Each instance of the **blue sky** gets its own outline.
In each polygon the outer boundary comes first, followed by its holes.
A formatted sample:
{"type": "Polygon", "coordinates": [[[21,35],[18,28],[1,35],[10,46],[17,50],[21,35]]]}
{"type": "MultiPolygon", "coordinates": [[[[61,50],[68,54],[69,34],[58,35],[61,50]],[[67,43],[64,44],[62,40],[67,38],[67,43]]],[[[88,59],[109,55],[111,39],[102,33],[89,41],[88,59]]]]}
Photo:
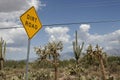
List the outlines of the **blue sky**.
{"type": "MultiPolygon", "coordinates": [[[[32,6],[35,6],[36,9],[39,17],[43,25],[52,24],[69,23],[86,22],[103,21],[116,20],[120,20],[119,13],[120,15],[120,1],[118,0],[112,1],[114,0],[27,0],[23,1],[19,0],[11,0],[11,2],[9,2],[9,0],[1,1],[0,2],[0,26],[3,27],[8,27],[15,26],[22,27],[21,23],[19,19],[20,15],[22,14],[28,9],[32,6]]],[[[73,57],[67,53],[72,52],[72,42],[74,39],[74,34],[75,30],[77,30],[79,34],[79,43],[83,42],[83,40],[86,44],[85,45],[85,50],[87,46],[90,43],[94,45],[98,43],[100,46],[104,47],[105,51],[106,51],[110,54],[113,53],[118,55],[120,52],[116,52],[116,49],[119,50],[120,44],[119,45],[120,33],[120,21],[117,22],[99,23],[85,23],[72,25],[68,25],[48,26],[43,26],[43,28],[35,35],[31,41],[31,49],[30,58],[33,58],[38,57],[35,54],[33,47],[42,45],[42,46],[46,44],[48,41],[53,40],[62,40],[64,43],[64,49],[62,53],[61,53],[64,58],[67,59],[73,57]]],[[[27,41],[27,36],[24,29],[12,29],[8,30],[0,30],[0,37],[2,37],[6,40],[8,48],[6,56],[7,59],[26,59],[27,41]]]]}
{"type": "MultiPolygon", "coordinates": [[[[120,5],[117,4],[120,4],[120,2],[119,0],[115,1],[111,0],[107,1],[101,0],[90,0],[92,1],[86,0],[68,0],[70,1],[62,0],[50,0],[52,1],[46,0],[41,1],[46,4],[46,6],[39,10],[38,9],[38,14],[43,25],[48,24],[64,23],[68,23],[85,22],[99,21],[110,20],[119,20],[120,18],[119,19],[120,10],[119,12],[120,6],[120,5]]],[[[119,29],[119,24],[120,26],[119,22],[115,22],[117,23],[104,23],[94,24],[90,24],[92,28],[93,27],[90,31],[90,33],[96,33],[103,34],[111,32],[115,30],[119,29]]],[[[70,28],[76,29],[80,26],[79,25],[75,25],[71,26],[70,24],[71,27],[70,28]]],[[[74,31],[73,29],[72,31],[74,31]]]]}
{"type": "Polygon", "coordinates": [[[84,22],[88,21],[105,20],[115,20],[120,18],[118,17],[120,12],[119,11],[120,6],[118,5],[112,5],[114,1],[115,4],[120,4],[120,1],[115,1],[111,0],[107,1],[101,0],[90,0],[92,1],[86,0],[68,0],[70,1],[62,0],[55,0],[47,1],[49,0],[45,0],[42,2],[46,3],[46,7],[43,7],[42,10],[38,11],[38,13],[41,19],[43,24],[59,23],[70,22],[84,22]],[[85,6],[89,6],[87,7],[82,7],[82,5],[85,6]],[[97,5],[101,5],[101,6],[97,6],[97,5]],[[93,7],[90,6],[95,6],[93,7]],[[102,6],[103,4],[104,6],[102,6]],[[104,1],[104,4],[103,3],[104,1]]]}

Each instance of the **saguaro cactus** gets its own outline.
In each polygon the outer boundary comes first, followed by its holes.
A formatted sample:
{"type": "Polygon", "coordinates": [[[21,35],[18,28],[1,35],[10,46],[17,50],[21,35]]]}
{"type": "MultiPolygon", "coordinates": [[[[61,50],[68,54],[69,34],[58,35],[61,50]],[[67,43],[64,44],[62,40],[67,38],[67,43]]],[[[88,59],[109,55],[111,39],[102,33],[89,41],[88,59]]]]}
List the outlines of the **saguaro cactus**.
{"type": "Polygon", "coordinates": [[[106,80],[105,71],[104,63],[103,62],[105,61],[106,57],[107,56],[105,52],[103,52],[103,48],[100,48],[97,44],[94,50],[92,47],[92,45],[89,45],[87,51],[87,53],[98,60],[100,64],[101,68],[101,72],[103,76],[102,75],[103,79],[104,80],[106,80]]]}
{"type": "Polygon", "coordinates": [[[77,32],[76,30],[75,35],[75,41],[73,41],[73,49],[76,61],[77,65],[79,62],[80,56],[82,52],[84,44],[84,43],[83,41],[81,46],[79,45],[78,44],[78,40],[77,35],[78,37],[77,32]]]}
{"type": "Polygon", "coordinates": [[[57,80],[58,67],[59,59],[59,51],[62,51],[63,47],[63,45],[61,41],[59,42],[51,42],[47,44],[44,48],[35,48],[37,54],[40,56],[42,62],[42,60],[45,60],[49,62],[54,66],[55,72],[55,80],[57,80]]]}
{"type": "Polygon", "coordinates": [[[6,43],[1,37],[0,42],[0,70],[4,69],[3,68],[4,61],[6,50],[6,43]]]}

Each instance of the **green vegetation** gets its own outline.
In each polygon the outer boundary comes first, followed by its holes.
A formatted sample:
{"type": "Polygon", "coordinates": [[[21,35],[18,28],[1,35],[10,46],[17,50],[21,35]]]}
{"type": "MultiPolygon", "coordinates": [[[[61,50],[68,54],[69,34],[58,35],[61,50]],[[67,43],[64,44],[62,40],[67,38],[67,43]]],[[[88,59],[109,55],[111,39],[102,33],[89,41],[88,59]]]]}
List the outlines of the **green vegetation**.
{"type": "Polygon", "coordinates": [[[5,64],[4,65],[5,69],[14,68],[14,69],[19,68],[24,68],[26,64],[27,63],[23,60],[19,61],[10,60],[6,60],[5,64]]]}
{"type": "Polygon", "coordinates": [[[87,50],[87,54],[99,61],[99,63],[101,67],[101,71],[103,76],[102,75],[103,78],[101,79],[106,80],[105,71],[105,69],[103,61],[105,61],[106,57],[106,56],[105,52],[101,51],[104,49],[100,48],[100,46],[96,45],[95,49],[93,49],[92,45],[89,45],[87,50]]]}
{"type": "Polygon", "coordinates": [[[50,42],[43,48],[35,48],[36,52],[40,57],[41,61],[44,60],[50,63],[54,66],[55,72],[55,79],[53,80],[57,80],[58,69],[59,59],[59,54],[60,56],[59,51],[62,51],[63,47],[63,45],[61,41],[59,42],[50,42]]]}
{"type": "MultiPolygon", "coordinates": [[[[53,80],[54,76],[54,72],[53,65],[51,63],[47,62],[45,63],[44,61],[40,62],[38,61],[39,59],[33,62],[29,63],[29,80],[53,80]]],[[[4,71],[1,71],[0,74],[0,80],[23,80],[25,76],[25,68],[26,64],[25,61],[6,61],[4,65],[4,71]]],[[[72,59],[68,60],[63,60],[59,61],[58,78],[58,80],[79,80],[77,76],[73,72],[75,71],[72,71],[80,68],[75,68],[74,63],[75,65],[76,60],[72,59]],[[74,69],[71,69],[72,68],[74,69]]],[[[81,61],[82,62],[80,66],[82,71],[80,71],[80,74],[83,74],[80,76],[80,80],[83,80],[85,77],[85,80],[97,80],[95,79],[100,80],[100,79],[102,80],[101,77],[101,68],[99,68],[100,63],[99,65],[98,63],[100,62],[94,61],[93,60],[93,64],[88,64],[85,62],[81,61]],[[89,66],[87,67],[84,66],[89,66]]],[[[120,57],[118,56],[108,56],[107,61],[107,67],[105,67],[106,73],[106,78],[107,78],[106,80],[108,80],[109,77],[110,78],[115,78],[113,79],[109,79],[110,80],[119,80],[120,78],[120,64],[118,62],[120,61],[120,57]]],[[[81,58],[83,59],[81,60],[85,59],[84,61],[87,61],[85,60],[87,59],[84,57],[81,58]]],[[[76,72],[78,72],[77,70],[76,72]]]]}
{"type": "MultiPolygon", "coordinates": [[[[35,50],[36,54],[40,57],[38,59],[33,62],[29,62],[28,79],[31,80],[120,80],[120,56],[108,56],[106,52],[104,52],[103,48],[102,48],[98,45],[95,46],[95,47],[92,45],[87,46],[87,48],[85,52],[84,50],[84,55],[82,52],[84,44],[83,42],[80,47],[77,36],[78,36],[77,31],[76,30],[75,37],[75,41],[73,41],[73,51],[74,57],[73,59],[65,60],[60,60],[60,53],[63,49],[63,44],[61,41],[55,42],[50,42],[44,46],[42,47],[36,47],[35,50]]],[[[26,61],[22,60],[23,61],[5,60],[6,44],[6,43],[1,37],[0,44],[0,80],[24,80],[25,78],[25,73],[26,61]],[[4,62],[4,66],[3,64],[4,62]]]]}

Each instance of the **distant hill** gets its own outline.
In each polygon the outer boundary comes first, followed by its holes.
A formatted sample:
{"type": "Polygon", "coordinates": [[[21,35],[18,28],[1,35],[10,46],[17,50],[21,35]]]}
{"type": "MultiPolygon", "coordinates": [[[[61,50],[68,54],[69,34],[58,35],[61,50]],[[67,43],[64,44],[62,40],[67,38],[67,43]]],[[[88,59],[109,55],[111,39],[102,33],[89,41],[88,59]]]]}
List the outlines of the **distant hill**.
{"type": "MultiPolygon", "coordinates": [[[[61,61],[62,60],[74,58],[74,53],[72,52],[68,52],[64,53],[61,53],[60,56],[61,61]]],[[[120,49],[119,49],[113,48],[115,49],[111,49],[106,51],[107,55],[112,56],[120,56],[120,49]]]]}
{"type": "Polygon", "coordinates": [[[72,52],[65,52],[67,53],[62,53],[60,54],[60,58],[61,60],[65,60],[69,59],[74,58],[74,53],[72,52]]]}
{"type": "Polygon", "coordinates": [[[111,49],[106,51],[108,55],[120,56],[120,49],[113,48],[115,49],[111,49]]]}

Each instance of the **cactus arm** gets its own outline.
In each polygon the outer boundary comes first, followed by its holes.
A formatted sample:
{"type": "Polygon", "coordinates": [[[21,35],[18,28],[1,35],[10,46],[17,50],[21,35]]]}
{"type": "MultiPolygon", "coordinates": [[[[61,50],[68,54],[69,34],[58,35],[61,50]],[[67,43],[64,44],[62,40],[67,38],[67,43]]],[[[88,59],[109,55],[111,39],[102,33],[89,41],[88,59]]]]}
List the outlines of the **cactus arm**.
{"type": "Polygon", "coordinates": [[[83,50],[84,42],[82,42],[82,45],[80,49],[82,51],[83,50]]]}
{"type": "Polygon", "coordinates": [[[73,41],[73,48],[74,54],[77,64],[78,64],[80,57],[81,54],[83,49],[84,43],[83,41],[82,46],[78,45],[78,36],[77,38],[78,34],[77,36],[77,31],[75,31],[75,41],[73,41]]]}
{"type": "Polygon", "coordinates": [[[1,37],[0,42],[0,70],[4,69],[3,68],[4,63],[4,59],[6,51],[6,43],[5,42],[1,37]]]}
{"type": "Polygon", "coordinates": [[[2,49],[3,45],[3,41],[1,37],[0,44],[0,58],[2,58],[3,48],[2,49]]]}
{"type": "Polygon", "coordinates": [[[76,32],[76,36],[75,34],[76,38],[76,43],[75,41],[77,47],[78,45],[78,41],[77,34],[77,30],[76,32]]]}
{"type": "Polygon", "coordinates": [[[84,42],[82,42],[82,46],[80,48],[80,44],[78,49],[79,51],[78,54],[79,52],[78,56],[80,56],[82,52],[84,44],[84,42]]]}
{"type": "Polygon", "coordinates": [[[5,59],[6,47],[6,43],[5,41],[4,46],[3,57],[5,59]]]}
{"type": "Polygon", "coordinates": [[[2,44],[0,40],[0,59],[2,56],[1,57],[2,52],[2,44]]]}
{"type": "Polygon", "coordinates": [[[75,44],[75,42],[73,42],[73,49],[76,61],[78,59],[77,48],[75,44]]]}

